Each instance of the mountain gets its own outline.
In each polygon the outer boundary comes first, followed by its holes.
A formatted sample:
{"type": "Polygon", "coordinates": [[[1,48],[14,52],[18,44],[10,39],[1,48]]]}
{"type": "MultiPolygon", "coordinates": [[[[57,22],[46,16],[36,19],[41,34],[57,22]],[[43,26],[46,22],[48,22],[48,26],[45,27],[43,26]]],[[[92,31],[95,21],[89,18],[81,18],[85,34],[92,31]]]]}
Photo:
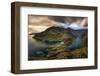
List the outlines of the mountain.
{"type": "Polygon", "coordinates": [[[35,34],[34,38],[37,40],[44,42],[56,42],[54,43],[59,42],[63,41],[64,38],[74,38],[75,36],[69,32],[72,30],[69,28],[66,29],[58,27],[51,27],[46,30],[40,33],[35,34]]]}
{"type": "Polygon", "coordinates": [[[81,43],[86,42],[84,45],[86,45],[87,41],[86,43],[87,39],[87,31],[89,30],[85,29],[79,29],[75,30],[69,27],[65,29],[66,28],[57,27],[53,27],[55,26],[51,27],[44,31],[40,33],[35,34],[35,36],[33,38],[37,40],[45,43],[51,45],[63,43],[66,44],[67,48],[72,49],[78,48],[82,47],[83,44],[81,43]]]}
{"type": "MultiPolygon", "coordinates": [[[[69,27],[67,28],[56,27],[54,26],[52,27],[51,27],[44,31],[40,33],[36,33],[34,37],[36,39],[42,41],[44,41],[48,39],[54,39],[52,38],[56,39],[55,38],[59,40],[60,40],[65,37],[77,37],[81,36],[82,37],[85,33],[87,36],[88,30],[89,29],[79,29],[75,30],[69,27]]],[[[34,34],[34,33],[33,32],[33,34],[34,34]]]]}
{"type": "Polygon", "coordinates": [[[88,40],[88,36],[87,35],[88,29],[73,29],[69,27],[67,28],[58,27],[52,26],[54,27],[51,27],[40,33],[35,33],[37,34],[32,33],[34,34],[33,39],[34,39],[38,42],[37,43],[39,42],[38,47],[41,44],[41,45],[45,44],[46,46],[46,48],[37,47],[40,49],[35,49],[33,45],[33,47],[34,53],[32,53],[32,57],[30,57],[30,61],[32,59],[36,60],[47,59],[51,60],[49,59],[62,59],[67,58],[65,59],[80,58],[87,58],[88,54],[87,51],[88,53],[88,47],[87,49],[88,45],[87,46],[88,42],[87,44],[88,40]]]}
{"type": "Polygon", "coordinates": [[[75,30],[71,28],[67,28],[66,31],[67,29],[69,33],[72,34],[77,37],[83,37],[83,35],[88,33],[88,30],[86,29],[79,29],[75,30]]]}

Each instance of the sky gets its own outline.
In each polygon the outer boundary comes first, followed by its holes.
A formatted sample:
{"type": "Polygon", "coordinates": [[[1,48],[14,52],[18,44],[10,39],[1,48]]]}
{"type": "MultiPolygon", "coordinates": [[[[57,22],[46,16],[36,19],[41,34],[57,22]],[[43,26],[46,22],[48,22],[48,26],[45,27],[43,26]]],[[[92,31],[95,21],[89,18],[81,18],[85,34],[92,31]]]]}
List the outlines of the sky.
{"type": "Polygon", "coordinates": [[[64,28],[68,26],[72,26],[73,28],[86,27],[88,26],[88,18],[86,17],[69,17],[55,16],[50,16],[36,15],[28,15],[28,26],[29,32],[28,30],[29,35],[31,33],[38,33],[44,31],[48,28],[49,28],[53,26],[60,26],[64,27],[64,28]]]}

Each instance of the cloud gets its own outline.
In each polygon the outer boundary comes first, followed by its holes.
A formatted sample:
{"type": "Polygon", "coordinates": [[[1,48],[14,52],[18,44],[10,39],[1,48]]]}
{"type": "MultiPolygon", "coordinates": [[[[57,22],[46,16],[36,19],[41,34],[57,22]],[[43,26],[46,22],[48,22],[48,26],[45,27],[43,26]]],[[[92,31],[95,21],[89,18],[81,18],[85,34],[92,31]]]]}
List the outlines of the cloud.
{"type": "Polygon", "coordinates": [[[55,16],[49,16],[35,15],[29,15],[28,18],[28,24],[29,28],[28,26],[29,30],[29,33],[38,33],[44,31],[48,28],[52,27],[53,26],[62,26],[66,27],[74,23],[75,24],[79,26],[86,27],[87,27],[88,23],[87,25],[88,20],[87,22],[88,19],[84,17],[69,17],[55,16]]]}
{"type": "Polygon", "coordinates": [[[29,16],[29,25],[34,25],[41,26],[39,25],[48,26],[52,26],[50,25],[57,23],[55,21],[51,19],[47,16],[29,16]]]}
{"type": "Polygon", "coordinates": [[[30,33],[36,33],[41,32],[45,30],[50,27],[54,26],[58,23],[57,22],[51,19],[47,16],[29,16],[28,18],[29,32],[30,33]]]}

